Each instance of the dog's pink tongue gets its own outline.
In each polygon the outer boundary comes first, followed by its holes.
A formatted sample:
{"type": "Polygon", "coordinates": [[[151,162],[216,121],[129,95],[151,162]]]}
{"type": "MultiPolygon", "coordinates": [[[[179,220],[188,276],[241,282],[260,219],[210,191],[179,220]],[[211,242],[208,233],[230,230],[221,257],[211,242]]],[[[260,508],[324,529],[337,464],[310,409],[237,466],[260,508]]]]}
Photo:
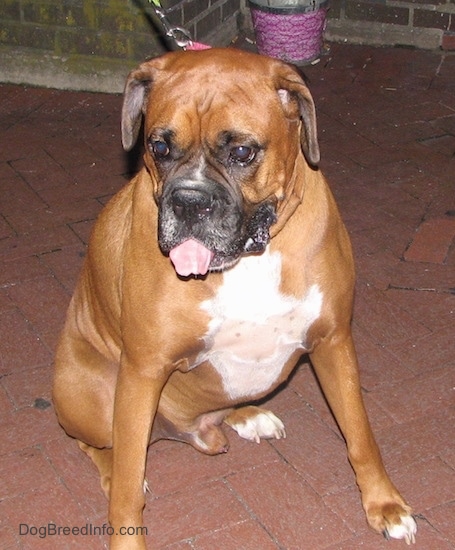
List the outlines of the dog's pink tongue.
{"type": "Polygon", "coordinates": [[[214,253],[197,241],[192,239],[188,239],[170,251],[169,255],[177,273],[182,276],[197,275],[205,275],[207,272],[214,253]]]}

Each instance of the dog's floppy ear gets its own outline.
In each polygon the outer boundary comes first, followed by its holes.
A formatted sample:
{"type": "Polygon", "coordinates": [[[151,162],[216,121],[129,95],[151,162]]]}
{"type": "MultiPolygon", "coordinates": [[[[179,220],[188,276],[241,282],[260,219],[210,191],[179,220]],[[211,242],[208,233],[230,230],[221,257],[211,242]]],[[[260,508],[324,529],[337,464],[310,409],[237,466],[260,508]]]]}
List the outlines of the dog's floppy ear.
{"type": "Polygon", "coordinates": [[[302,150],[308,162],[312,165],[316,166],[320,160],[320,153],[317,135],[316,115],[314,101],[308,88],[297,72],[290,66],[286,66],[285,71],[282,71],[277,80],[277,90],[285,111],[292,113],[292,106],[297,104],[298,108],[298,115],[303,123],[303,127],[301,133],[301,144],[302,150]]]}
{"type": "Polygon", "coordinates": [[[122,132],[122,143],[125,150],[129,152],[136,143],[140,129],[145,106],[148,94],[152,85],[154,70],[152,63],[143,63],[136,69],[130,72],[127,79],[124,91],[121,126],[122,132]]]}

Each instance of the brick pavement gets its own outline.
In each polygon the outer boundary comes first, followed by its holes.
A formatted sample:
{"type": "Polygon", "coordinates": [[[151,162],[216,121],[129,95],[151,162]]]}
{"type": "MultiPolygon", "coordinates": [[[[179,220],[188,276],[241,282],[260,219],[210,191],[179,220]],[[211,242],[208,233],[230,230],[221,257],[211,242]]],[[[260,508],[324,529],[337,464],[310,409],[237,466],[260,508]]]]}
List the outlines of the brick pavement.
{"type": "MultiPolygon", "coordinates": [[[[323,168],[328,176],[353,240],[358,270],[357,294],[353,326],[362,368],[364,394],[374,429],[390,473],[419,516],[418,550],[455,549],[455,356],[454,352],[455,268],[455,56],[404,49],[378,49],[334,44],[319,64],[306,69],[318,109],[323,168]]],[[[101,526],[106,523],[106,505],[94,467],[57,425],[50,401],[51,370],[53,351],[93,221],[110,196],[123,185],[140,161],[122,153],[119,136],[120,96],[0,85],[0,548],[102,548],[107,537],[74,535],[44,538],[21,534],[20,525],[101,526]]],[[[386,542],[367,528],[342,440],[308,364],[303,362],[284,392],[273,397],[271,405],[287,425],[288,439],[254,445],[232,435],[229,454],[209,458],[182,444],[161,441],[149,450],[148,478],[151,486],[145,516],[151,549],[337,549],[403,547],[404,542],[386,542]]]]}

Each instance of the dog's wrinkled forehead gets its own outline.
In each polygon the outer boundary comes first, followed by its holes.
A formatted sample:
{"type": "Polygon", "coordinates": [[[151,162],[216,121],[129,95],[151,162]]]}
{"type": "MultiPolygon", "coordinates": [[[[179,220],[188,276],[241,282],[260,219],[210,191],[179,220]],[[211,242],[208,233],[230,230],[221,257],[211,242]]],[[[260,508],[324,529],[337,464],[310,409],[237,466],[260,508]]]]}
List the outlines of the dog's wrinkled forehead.
{"type": "Polygon", "coordinates": [[[243,67],[241,71],[229,71],[202,64],[185,70],[166,70],[157,76],[145,107],[145,131],[147,135],[156,128],[170,129],[179,140],[188,140],[187,146],[196,139],[214,145],[219,141],[221,132],[231,132],[262,143],[272,138],[273,134],[285,131],[283,124],[285,120],[280,97],[275,91],[271,82],[255,72],[249,74],[243,67]]]}

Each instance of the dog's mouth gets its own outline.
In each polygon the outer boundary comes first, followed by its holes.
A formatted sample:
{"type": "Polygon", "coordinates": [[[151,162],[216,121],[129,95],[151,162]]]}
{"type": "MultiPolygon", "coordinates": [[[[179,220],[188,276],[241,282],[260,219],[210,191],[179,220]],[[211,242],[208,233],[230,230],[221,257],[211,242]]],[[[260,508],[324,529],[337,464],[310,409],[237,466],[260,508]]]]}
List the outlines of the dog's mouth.
{"type": "Polygon", "coordinates": [[[270,228],[276,220],[275,208],[270,202],[260,204],[243,228],[242,236],[224,250],[214,250],[196,238],[190,236],[171,248],[169,252],[169,256],[177,274],[183,277],[196,276],[204,276],[210,271],[220,271],[228,268],[235,264],[240,259],[242,255],[263,252],[270,240],[270,228]]]}

